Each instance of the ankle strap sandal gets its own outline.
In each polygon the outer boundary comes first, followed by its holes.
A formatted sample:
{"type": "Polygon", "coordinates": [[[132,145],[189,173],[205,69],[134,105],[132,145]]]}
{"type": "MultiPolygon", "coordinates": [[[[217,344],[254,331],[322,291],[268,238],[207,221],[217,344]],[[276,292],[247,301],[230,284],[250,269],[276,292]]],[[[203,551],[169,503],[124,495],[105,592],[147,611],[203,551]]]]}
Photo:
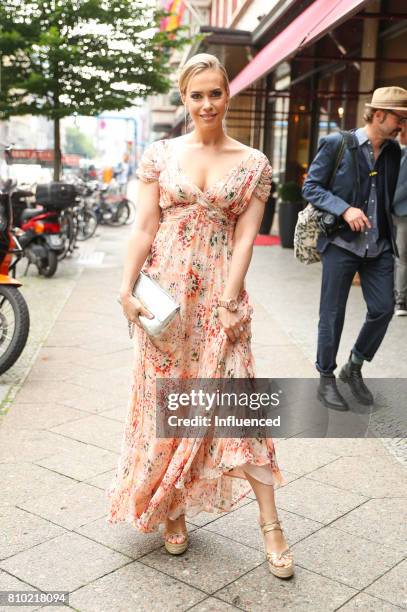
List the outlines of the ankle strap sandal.
{"type": "Polygon", "coordinates": [[[267,561],[268,561],[269,569],[272,574],[280,578],[288,578],[292,576],[294,572],[294,567],[293,554],[289,547],[281,552],[269,552],[267,549],[266,542],[264,536],[271,531],[277,530],[283,533],[283,530],[280,524],[280,521],[277,520],[273,522],[260,523],[260,527],[263,535],[267,561]]]}

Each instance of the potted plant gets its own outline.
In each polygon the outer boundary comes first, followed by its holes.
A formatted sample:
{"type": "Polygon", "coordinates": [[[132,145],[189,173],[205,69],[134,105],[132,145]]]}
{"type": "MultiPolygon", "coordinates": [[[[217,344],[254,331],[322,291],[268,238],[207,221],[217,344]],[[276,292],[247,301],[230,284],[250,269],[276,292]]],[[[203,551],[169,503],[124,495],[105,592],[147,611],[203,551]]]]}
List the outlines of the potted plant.
{"type": "Polygon", "coordinates": [[[302,191],[300,186],[294,181],[290,181],[280,186],[278,192],[280,199],[278,214],[280,239],[282,248],[293,248],[294,234],[299,212],[304,208],[304,201],[302,197],[302,191]]]}

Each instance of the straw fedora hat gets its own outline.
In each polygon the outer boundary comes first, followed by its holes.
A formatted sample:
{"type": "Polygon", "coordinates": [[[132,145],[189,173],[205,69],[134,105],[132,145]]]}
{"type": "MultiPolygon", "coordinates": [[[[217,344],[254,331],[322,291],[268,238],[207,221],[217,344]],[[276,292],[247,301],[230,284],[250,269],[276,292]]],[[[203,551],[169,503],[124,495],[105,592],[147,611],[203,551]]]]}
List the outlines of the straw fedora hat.
{"type": "Polygon", "coordinates": [[[399,111],[403,111],[407,112],[407,90],[396,86],[389,87],[383,87],[375,90],[372,97],[371,103],[366,103],[365,106],[377,109],[382,109],[399,111]]]}

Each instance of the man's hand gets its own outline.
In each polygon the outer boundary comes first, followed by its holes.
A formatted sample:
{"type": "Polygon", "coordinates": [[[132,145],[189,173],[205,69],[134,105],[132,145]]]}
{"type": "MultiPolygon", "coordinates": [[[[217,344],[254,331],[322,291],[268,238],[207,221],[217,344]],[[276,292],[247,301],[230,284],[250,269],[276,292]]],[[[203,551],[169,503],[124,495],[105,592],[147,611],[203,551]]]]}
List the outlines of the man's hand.
{"type": "Polygon", "coordinates": [[[349,225],[353,231],[364,231],[365,227],[370,228],[372,227],[368,219],[362,210],[356,207],[350,206],[342,215],[344,219],[349,225]]]}

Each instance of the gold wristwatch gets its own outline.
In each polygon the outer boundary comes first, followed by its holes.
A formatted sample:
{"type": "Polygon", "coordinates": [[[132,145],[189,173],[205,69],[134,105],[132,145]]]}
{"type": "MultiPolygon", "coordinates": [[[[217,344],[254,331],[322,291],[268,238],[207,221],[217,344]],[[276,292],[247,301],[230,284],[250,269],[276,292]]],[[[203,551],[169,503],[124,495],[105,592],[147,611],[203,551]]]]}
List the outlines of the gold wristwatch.
{"type": "Polygon", "coordinates": [[[231,298],[229,299],[224,299],[226,300],[219,299],[218,303],[218,307],[223,307],[230,311],[231,312],[236,312],[238,307],[238,301],[235,299],[231,298]]]}

